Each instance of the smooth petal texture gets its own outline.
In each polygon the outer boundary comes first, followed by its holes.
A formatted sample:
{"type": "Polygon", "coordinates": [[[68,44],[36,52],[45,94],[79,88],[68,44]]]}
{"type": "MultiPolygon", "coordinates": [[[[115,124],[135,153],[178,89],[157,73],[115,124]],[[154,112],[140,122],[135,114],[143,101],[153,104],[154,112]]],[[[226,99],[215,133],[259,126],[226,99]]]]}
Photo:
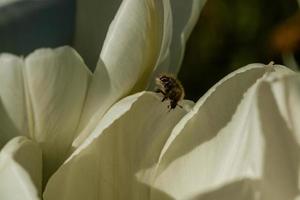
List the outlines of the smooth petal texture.
{"type": "MultiPolygon", "coordinates": [[[[292,171],[294,164],[287,158],[293,153],[287,148],[287,144],[292,144],[291,135],[286,128],[285,124],[278,114],[277,105],[271,100],[270,95],[262,90],[261,83],[270,73],[291,73],[288,69],[278,66],[266,66],[255,64],[241,69],[227,76],[212,88],[198,101],[193,110],[182,119],[173,130],[172,134],[163,151],[158,164],[148,170],[156,173],[154,181],[149,184],[176,199],[218,199],[222,200],[259,199],[291,199],[295,194],[295,178],[292,171]]],[[[153,190],[152,195],[153,199],[161,199],[160,194],[153,190]]],[[[146,173],[142,171],[138,173],[146,173]]]]}
{"type": "Polygon", "coordinates": [[[300,133],[298,127],[291,125],[299,119],[297,110],[299,107],[300,93],[299,88],[300,78],[299,74],[287,75],[281,77],[271,74],[266,81],[262,82],[257,91],[257,105],[261,127],[261,131],[264,137],[265,142],[264,167],[263,175],[260,179],[261,186],[259,189],[261,193],[262,199],[272,199],[276,200],[285,199],[298,199],[299,191],[299,180],[300,164],[299,160],[300,152],[300,145],[299,141],[300,133]],[[284,108],[282,100],[286,100],[284,108]],[[289,114],[289,118],[285,118],[285,114],[289,114]],[[284,88],[282,90],[278,88],[284,88]]]}
{"type": "Polygon", "coordinates": [[[165,42],[169,41],[171,36],[171,10],[168,0],[125,0],[122,3],[110,27],[101,52],[100,56],[107,67],[109,75],[111,77],[113,89],[118,91],[121,96],[135,89],[143,89],[147,83],[148,77],[159,61],[160,55],[164,54],[165,42]]]}
{"type": "Polygon", "coordinates": [[[24,135],[28,135],[26,116],[27,114],[24,87],[23,72],[22,72],[24,65],[23,59],[10,54],[1,54],[0,57],[0,106],[0,118],[1,122],[0,131],[0,148],[13,137],[24,134],[24,135]]]}
{"type": "Polygon", "coordinates": [[[87,64],[91,70],[95,68],[104,40],[110,24],[122,1],[120,0],[110,0],[109,2],[100,0],[101,1],[89,0],[77,0],[76,19],[76,23],[75,38],[74,42],[75,48],[82,56],[87,64]]]}
{"type": "Polygon", "coordinates": [[[0,153],[0,200],[39,200],[41,195],[42,171],[42,153],[37,144],[36,144],[23,136],[19,136],[14,138],[6,144],[3,148],[0,153]]]}
{"type": "Polygon", "coordinates": [[[200,13],[206,2],[206,0],[194,0],[182,1],[178,0],[176,1],[172,1],[172,9],[174,21],[174,28],[172,42],[170,49],[170,58],[171,60],[168,71],[174,74],[178,73],[180,69],[180,66],[182,62],[185,49],[185,45],[195,25],[198,20],[200,13]]]}
{"type": "Polygon", "coordinates": [[[147,168],[157,162],[160,152],[170,133],[173,127],[187,111],[179,108],[168,112],[167,103],[162,103],[160,97],[154,93],[142,92],[128,97],[115,104],[107,113],[98,125],[95,131],[89,137],[58,170],[50,179],[44,193],[44,200],[77,199],[88,199],[92,200],[103,199],[149,199],[150,188],[136,180],[135,173],[141,169],[147,168]]]}
{"type": "Polygon", "coordinates": [[[280,77],[274,77],[269,78],[268,88],[272,93],[276,102],[281,115],[290,131],[293,133],[296,141],[296,143],[300,145],[300,124],[297,122],[300,118],[300,112],[299,114],[300,106],[300,77],[298,73],[292,75],[280,77]]]}
{"type": "Polygon", "coordinates": [[[85,107],[83,113],[78,131],[79,133],[73,144],[74,148],[78,147],[88,136],[95,127],[103,115],[113,103],[132,92],[144,89],[151,73],[164,55],[168,48],[171,37],[171,10],[168,0],[124,0],[109,29],[97,66],[96,71],[90,86],[85,107]]]}
{"type": "Polygon", "coordinates": [[[114,98],[111,88],[111,83],[106,67],[100,58],[96,69],[91,79],[88,90],[85,103],[82,114],[77,131],[76,139],[72,142],[72,151],[78,147],[89,135],[94,129],[101,119],[109,107],[113,104],[114,98]]]}
{"type": "Polygon", "coordinates": [[[172,40],[169,49],[170,51],[166,62],[161,64],[157,69],[155,77],[158,74],[162,72],[168,72],[173,74],[177,74],[179,72],[180,68],[183,58],[185,49],[185,45],[199,17],[200,13],[206,2],[206,0],[184,0],[186,1],[178,0],[170,0],[172,12],[173,22],[173,27],[172,40]]]}
{"type": "Polygon", "coordinates": [[[28,98],[30,103],[29,108],[31,112],[28,118],[32,119],[32,123],[29,125],[32,138],[40,144],[43,150],[44,160],[43,173],[45,181],[54,170],[63,162],[67,155],[75,135],[79,120],[83,107],[87,90],[90,74],[79,55],[75,51],[69,47],[62,47],[55,49],[40,49],[31,54],[26,58],[25,75],[28,98]]]}

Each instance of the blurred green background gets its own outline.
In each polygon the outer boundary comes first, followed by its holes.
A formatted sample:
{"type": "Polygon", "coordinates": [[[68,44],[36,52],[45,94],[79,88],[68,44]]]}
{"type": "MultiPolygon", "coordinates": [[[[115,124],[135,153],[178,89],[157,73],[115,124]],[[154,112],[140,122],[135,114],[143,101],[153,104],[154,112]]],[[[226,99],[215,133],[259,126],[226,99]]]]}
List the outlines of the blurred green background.
{"type": "Polygon", "coordinates": [[[196,100],[214,84],[227,74],[236,69],[245,65],[258,62],[268,64],[271,60],[278,64],[283,64],[282,54],[293,52],[297,55],[299,50],[300,26],[300,18],[298,12],[298,5],[296,0],[208,0],[202,11],[198,22],[187,44],[183,65],[179,74],[179,78],[185,87],[187,98],[196,100]]]}
{"type": "MultiPolygon", "coordinates": [[[[283,55],[288,59],[292,52],[299,59],[300,35],[300,21],[299,6],[296,0],[208,0],[202,11],[198,22],[187,43],[185,55],[181,69],[178,76],[185,88],[186,92],[186,98],[196,101],[201,96],[214,84],[219,80],[232,71],[247,64],[258,62],[266,64],[273,60],[278,64],[283,64],[283,55]]],[[[41,1],[21,0],[6,6],[0,6],[0,52],[10,52],[20,55],[26,55],[36,48],[41,47],[54,47],[67,44],[71,45],[74,37],[75,24],[76,4],[74,0],[45,0],[41,1]]]]}

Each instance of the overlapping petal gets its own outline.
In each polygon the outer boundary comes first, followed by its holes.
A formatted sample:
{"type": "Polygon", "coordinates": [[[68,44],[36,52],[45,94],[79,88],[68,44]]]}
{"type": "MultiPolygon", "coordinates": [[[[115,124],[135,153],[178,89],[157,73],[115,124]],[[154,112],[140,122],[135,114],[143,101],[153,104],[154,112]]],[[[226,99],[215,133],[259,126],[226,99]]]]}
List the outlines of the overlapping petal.
{"type": "Polygon", "coordinates": [[[127,0],[122,2],[121,6],[109,28],[97,66],[95,75],[91,84],[90,89],[79,129],[80,132],[73,145],[75,147],[79,146],[86,138],[95,127],[97,123],[108,108],[119,99],[131,93],[145,88],[150,75],[161,59],[167,50],[168,44],[171,38],[172,25],[171,22],[172,19],[170,5],[168,0],[164,1],[156,0],[127,0]],[[107,82],[101,81],[106,79],[107,82]]]}
{"type": "MultiPolygon", "coordinates": [[[[107,32],[109,25],[112,21],[114,16],[122,1],[120,0],[112,0],[109,4],[104,1],[84,0],[78,0],[77,3],[75,41],[75,47],[85,60],[88,65],[93,68],[97,60],[107,32]]],[[[157,70],[156,74],[162,71],[168,71],[177,74],[182,60],[185,47],[185,43],[191,32],[199,16],[201,10],[206,1],[207,0],[189,0],[187,1],[175,0],[170,1],[172,13],[173,23],[168,25],[172,25],[172,29],[166,28],[172,31],[172,40],[165,43],[167,49],[162,57],[162,61],[157,70]]],[[[131,23],[128,20],[125,24],[131,23]]]]}
{"type": "Polygon", "coordinates": [[[185,45],[199,17],[201,11],[207,0],[188,0],[184,1],[176,0],[172,0],[171,5],[173,21],[173,27],[172,40],[169,49],[170,50],[169,55],[169,60],[167,63],[163,63],[158,69],[158,73],[162,71],[171,73],[176,74],[178,73],[183,59],[185,49],[185,45]]]}
{"type": "Polygon", "coordinates": [[[41,49],[34,52],[27,57],[25,61],[24,77],[26,84],[26,91],[28,99],[28,112],[29,126],[31,137],[40,144],[43,150],[44,160],[44,164],[43,168],[45,178],[49,176],[66,158],[72,142],[74,138],[84,104],[87,88],[90,76],[89,70],[87,69],[79,55],[72,49],[68,47],[63,47],[55,49],[41,49]]]}
{"type": "Polygon", "coordinates": [[[23,76],[23,70],[24,64],[23,59],[13,55],[9,54],[1,54],[0,57],[0,106],[0,118],[1,122],[0,131],[0,149],[7,142],[12,138],[19,135],[28,135],[28,129],[26,115],[27,111],[26,109],[25,90],[23,76]]]}
{"type": "Polygon", "coordinates": [[[36,144],[23,136],[19,136],[14,138],[7,143],[3,148],[0,153],[0,199],[5,200],[37,200],[41,199],[42,175],[42,153],[37,144],[36,144]]]}
{"type": "MultiPolygon", "coordinates": [[[[176,110],[169,112],[166,103],[162,103],[157,95],[152,93],[142,92],[126,98],[122,100],[113,106],[99,123],[96,129],[51,178],[45,190],[44,195],[44,200],[77,199],[149,199],[150,188],[138,181],[134,174],[141,169],[147,168],[157,162],[162,148],[167,140],[173,127],[187,111],[178,107],[176,110]]],[[[147,178],[152,179],[152,175],[147,178]]]]}
{"type": "Polygon", "coordinates": [[[279,110],[289,129],[294,133],[299,133],[294,135],[297,142],[299,145],[300,139],[300,124],[298,123],[299,115],[299,97],[300,99],[299,94],[300,81],[299,74],[293,74],[293,75],[281,77],[276,77],[274,76],[268,79],[270,79],[269,87],[273,94],[277,104],[279,110]]]}
{"type": "Polygon", "coordinates": [[[93,130],[108,108],[118,100],[131,92],[144,88],[153,69],[165,59],[170,47],[172,27],[172,15],[169,1],[147,0],[142,1],[134,0],[128,0],[123,2],[117,14],[110,27],[94,75],[89,72],[79,55],[72,48],[64,47],[52,50],[48,49],[37,50],[25,59],[9,55],[1,56],[0,68],[1,72],[1,86],[0,90],[2,111],[0,117],[5,122],[1,129],[1,137],[0,144],[4,144],[12,137],[24,134],[41,144],[44,154],[44,180],[46,180],[51,174],[68,155],[72,151],[71,146],[72,141],[77,137],[72,145],[74,149],[84,141],[93,130]],[[127,51],[130,45],[132,51],[127,51]]]}
{"type": "MultiPolygon", "coordinates": [[[[279,111],[273,95],[265,82],[273,74],[288,74],[293,72],[281,66],[273,66],[251,65],[230,75],[222,80],[203,97],[199,100],[193,110],[184,117],[173,130],[171,138],[162,152],[159,163],[147,171],[155,174],[155,180],[149,184],[176,199],[278,199],[294,199],[298,192],[298,166],[299,148],[292,137],[294,137],[279,111]]],[[[155,199],[160,199],[161,194],[153,190],[151,196],[155,199]]],[[[142,174],[146,171],[140,171],[138,176],[144,183],[142,174]]]]}
{"type": "Polygon", "coordinates": [[[143,89],[150,74],[159,60],[161,54],[164,54],[166,44],[170,39],[172,31],[171,22],[172,24],[171,11],[169,1],[151,0],[127,0],[122,2],[121,6],[112,22],[105,40],[100,56],[107,67],[108,71],[112,80],[113,89],[117,90],[121,90],[123,94],[131,91],[135,88],[143,89]]]}
{"type": "Polygon", "coordinates": [[[125,99],[114,105],[99,124],[93,133],[73,154],[54,175],[48,183],[44,196],[46,200],[67,198],[80,199],[88,193],[88,198],[95,199],[107,198],[112,199],[213,199],[291,199],[296,197],[298,192],[298,172],[299,142],[299,127],[295,122],[298,112],[291,110],[291,105],[296,105],[299,100],[299,76],[292,75],[293,72],[282,66],[252,64],[237,71],[224,78],[211,89],[198,101],[196,105],[185,117],[179,120],[186,112],[168,114],[161,112],[166,105],[158,101],[155,96],[144,93],[140,93],[125,99]],[[170,135],[173,126],[178,122],[170,135]],[[278,192],[273,192],[274,187],[278,192]]]}

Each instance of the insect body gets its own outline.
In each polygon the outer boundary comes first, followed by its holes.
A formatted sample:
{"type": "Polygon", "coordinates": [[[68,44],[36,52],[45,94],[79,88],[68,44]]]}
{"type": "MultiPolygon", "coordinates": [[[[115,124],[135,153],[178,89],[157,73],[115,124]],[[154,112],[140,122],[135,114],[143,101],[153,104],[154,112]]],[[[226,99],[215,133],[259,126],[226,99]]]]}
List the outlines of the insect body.
{"type": "Polygon", "coordinates": [[[178,105],[178,102],[184,98],[184,89],[180,82],[176,78],[171,75],[162,74],[156,78],[156,84],[158,87],[159,88],[155,91],[164,95],[162,102],[166,100],[168,100],[170,101],[170,105],[167,107],[171,109],[169,110],[176,108],[177,105],[181,107],[183,106],[178,105]]]}

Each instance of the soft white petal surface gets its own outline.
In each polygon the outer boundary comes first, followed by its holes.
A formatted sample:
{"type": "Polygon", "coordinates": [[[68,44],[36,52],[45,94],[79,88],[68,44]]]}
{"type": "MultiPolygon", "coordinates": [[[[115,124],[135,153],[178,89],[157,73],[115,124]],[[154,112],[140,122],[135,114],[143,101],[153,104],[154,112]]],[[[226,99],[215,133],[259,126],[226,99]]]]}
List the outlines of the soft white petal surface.
{"type": "Polygon", "coordinates": [[[42,153],[37,144],[36,144],[23,136],[18,136],[9,141],[3,148],[0,153],[0,200],[39,200],[41,195],[42,173],[42,153]]]}
{"type": "Polygon", "coordinates": [[[26,116],[26,104],[24,88],[23,72],[22,72],[24,65],[23,59],[13,55],[9,54],[1,54],[0,57],[0,118],[1,122],[0,131],[0,148],[9,140],[14,137],[22,134],[26,135],[28,134],[26,116]]]}
{"type": "Polygon", "coordinates": [[[113,89],[120,90],[121,96],[129,92],[135,88],[142,89],[146,84],[148,77],[159,61],[160,55],[164,53],[160,51],[165,48],[165,42],[169,41],[172,26],[171,25],[171,12],[169,2],[168,0],[124,0],[111,25],[104,43],[102,51],[100,56],[106,65],[112,81],[113,89]]]}
{"type": "Polygon", "coordinates": [[[180,68],[183,58],[185,49],[185,45],[199,17],[201,11],[207,0],[184,0],[186,1],[178,0],[171,0],[171,5],[173,21],[173,28],[172,39],[171,44],[169,48],[170,51],[168,56],[169,61],[160,65],[157,70],[156,74],[163,72],[168,72],[173,74],[177,74],[179,72],[180,68]]]}
{"type": "MultiPolygon", "coordinates": [[[[299,157],[297,147],[284,121],[279,114],[277,106],[269,92],[262,86],[262,81],[274,70],[278,73],[291,73],[288,69],[278,66],[264,66],[256,64],[243,68],[223,79],[209,91],[204,97],[199,100],[193,110],[184,117],[173,130],[172,135],[163,150],[159,164],[149,169],[147,173],[156,171],[155,180],[149,184],[169,195],[173,199],[212,199],[216,200],[265,199],[279,200],[284,199],[293,199],[297,192],[296,185],[298,166],[289,158],[290,156],[299,157]]],[[[161,199],[161,194],[154,190],[152,194],[153,199],[161,199]]]]}
{"type": "Polygon", "coordinates": [[[179,72],[180,67],[183,57],[185,49],[185,44],[198,20],[201,11],[207,0],[194,0],[182,1],[178,0],[176,1],[172,1],[172,9],[174,21],[174,30],[173,34],[172,43],[170,50],[171,60],[169,68],[169,72],[176,74],[179,72]]]}
{"type": "Polygon", "coordinates": [[[273,76],[269,78],[269,88],[272,92],[276,101],[279,110],[288,127],[294,135],[295,138],[297,143],[300,144],[300,123],[298,122],[300,118],[300,102],[299,104],[300,98],[300,77],[298,73],[297,74],[293,74],[288,76],[279,77],[275,77],[273,76]]]}
{"type": "Polygon", "coordinates": [[[90,73],[77,53],[69,47],[62,47],[55,49],[41,49],[34,52],[27,57],[25,61],[25,77],[27,85],[27,92],[30,104],[29,107],[31,116],[27,116],[33,122],[29,124],[31,134],[33,139],[40,143],[43,150],[44,160],[43,170],[45,179],[63,162],[67,155],[74,137],[75,133],[83,107],[90,75],[90,73]]]}
{"type": "Polygon", "coordinates": [[[128,94],[145,88],[147,82],[152,71],[160,61],[161,57],[163,57],[167,49],[171,36],[171,10],[168,0],[124,0],[109,29],[97,66],[96,72],[90,87],[84,111],[79,129],[79,134],[73,144],[75,148],[82,143],[95,127],[97,123],[110,106],[118,100],[128,94]]]}
{"type": "Polygon", "coordinates": [[[82,113],[80,121],[78,127],[76,131],[77,135],[76,139],[72,142],[72,151],[82,143],[94,129],[101,119],[103,115],[107,110],[113,103],[115,99],[114,93],[112,92],[111,83],[106,67],[100,58],[97,64],[97,67],[91,79],[88,89],[84,107],[82,113]]]}
{"type": "Polygon", "coordinates": [[[53,200],[70,199],[74,200],[87,199],[93,200],[102,199],[149,199],[150,188],[136,180],[135,173],[142,169],[147,168],[157,162],[161,150],[169,136],[173,127],[186,112],[184,109],[178,108],[168,112],[167,103],[162,103],[160,97],[153,93],[148,93],[142,92],[128,97],[115,104],[107,113],[98,125],[96,129],[90,137],[85,141],[50,179],[44,193],[44,200],[53,200]]]}

